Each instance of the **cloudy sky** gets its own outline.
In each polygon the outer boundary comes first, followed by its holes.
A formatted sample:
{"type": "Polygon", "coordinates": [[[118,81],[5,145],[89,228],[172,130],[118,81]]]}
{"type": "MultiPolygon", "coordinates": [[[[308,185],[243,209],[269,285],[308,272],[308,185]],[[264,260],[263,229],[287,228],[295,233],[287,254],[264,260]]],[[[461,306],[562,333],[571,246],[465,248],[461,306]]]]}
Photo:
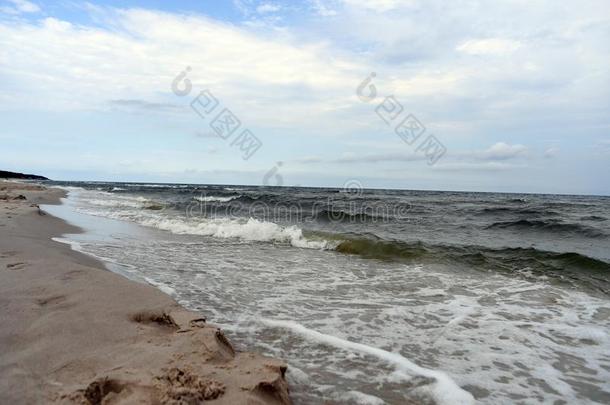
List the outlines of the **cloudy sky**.
{"type": "Polygon", "coordinates": [[[0,169],[39,173],[56,179],[241,184],[281,183],[285,185],[340,186],[354,179],[367,187],[418,189],[610,194],[610,1],[581,0],[576,3],[547,0],[440,0],[174,1],[105,1],[101,2],[0,0],[0,169]],[[225,109],[232,112],[241,126],[224,140],[209,125],[225,109]],[[411,114],[426,130],[408,143],[396,133],[396,127],[411,114]],[[263,144],[247,161],[237,139],[245,128],[263,144]],[[219,103],[208,115],[195,113],[190,103],[205,90],[219,103]],[[423,147],[430,138],[438,141],[446,151],[433,165],[423,147]],[[171,84],[186,68],[191,91],[178,79],[175,93],[171,84]],[[374,72],[374,78],[360,86],[374,72]]]}

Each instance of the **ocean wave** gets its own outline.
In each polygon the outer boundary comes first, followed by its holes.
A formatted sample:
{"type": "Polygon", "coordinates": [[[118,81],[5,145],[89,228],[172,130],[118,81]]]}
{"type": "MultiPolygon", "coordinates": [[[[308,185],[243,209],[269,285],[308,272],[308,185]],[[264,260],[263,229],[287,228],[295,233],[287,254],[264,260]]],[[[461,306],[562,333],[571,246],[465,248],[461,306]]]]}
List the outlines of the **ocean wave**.
{"type": "Polygon", "coordinates": [[[419,259],[430,253],[428,249],[422,243],[418,242],[411,243],[395,241],[375,240],[355,238],[346,238],[337,244],[335,250],[341,253],[354,254],[368,258],[385,260],[402,259],[419,259]]]}
{"type": "Polygon", "coordinates": [[[142,184],[134,183],[132,184],[128,184],[125,186],[136,188],[140,187],[145,188],[167,188],[171,189],[182,188],[186,188],[193,187],[190,185],[186,185],[164,184],[142,184]]]}
{"type": "Polygon", "coordinates": [[[116,195],[111,198],[104,198],[104,196],[100,196],[96,197],[92,196],[93,197],[86,198],[86,203],[95,206],[99,207],[116,208],[145,208],[151,201],[142,197],[128,198],[130,197],[118,198],[116,195]]]}
{"type": "MultiPolygon", "coordinates": [[[[280,222],[249,217],[190,215],[184,216],[182,202],[172,202],[173,210],[164,210],[164,205],[141,196],[134,196],[97,191],[82,191],[78,189],[75,199],[86,204],[79,209],[95,215],[129,221],[179,234],[189,234],[223,238],[234,238],[256,242],[285,243],[291,246],[302,248],[333,250],[340,254],[351,254],[370,259],[436,264],[494,271],[518,273],[524,277],[545,275],[563,282],[585,285],[599,291],[610,292],[610,281],[608,275],[610,264],[578,253],[567,252],[557,253],[541,251],[534,248],[499,248],[471,245],[461,240],[453,244],[444,242],[418,242],[417,234],[412,235],[413,242],[391,238],[379,228],[384,238],[375,237],[376,228],[367,226],[352,234],[338,233],[333,230],[322,231],[326,227],[323,221],[340,219],[347,221],[372,222],[376,218],[366,213],[352,214],[349,210],[329,209],[319,211],[316,218],[319,222],[311,225],[316,231],[309,230],[299,225],[280,225],[280,222]]],[[[532,220],[522,219],[517,221],[494,222],[487,228],[529,229],[542,231],[586,234],[592,237],[600,237],[604,234],[591,226],[565,223],[554,220],[532,220]]],[[[237,194],[225,195],[215,192],[211,195],[203,195],[196,199],[217,202],[228,207],[246,198],[258,202],[258,198],[237,194]]],[[[276,198],[275,194],[259,194],[265,198],[276,198]]]]}
{"type": "Polygon", "coordinates": [[[237,199],[242,196],[227,196],[229,197],[223,196],[197,196],[192,199],[201,202],[228,202],[237,199]]]}
{"type": "Polygon", "coordinates": [[[605,233],[589,226],[578,224],[560,222],[556,220],[533,220],[522,219],[514,221],[495,222],[485,228],[488,229],[492,229],[496,228],[505,229],[523,229],[547,231],[551,232],[574,233],[593,238],[602,237],[606,236],[605,233]]]}
{"type": "Polygon", "coordinates": [[[260,194],[256,195],[242,195],[234,200],[239,202],[248,204],[257,203],[273,204],[274,203],[285,203],[287,201],[276,195],[268,194],[260,194]]]}
{"type": "Polygon", "coordinates": [[[506,200],[506,202],[511,203],[516,203],[520,204],[529,202],[524,198],[513,198],[511,199],[506,200]]]}
{"type": "Polygon", "coordinates": [[[327,209],[329,210],[322,210],[315,214],[315,219],[320,221],[343,222],[363,222],[374,221],[382,218],[377,216],[364,213],[351,213],[341,210],[327,209]]]}
{"type": "Polygon", "coordinates": [[[584,216],[580,218],[581,220],[590,221],[606,221],[607,219],[607,218],[600,216],[595,215],[592,215],[588,216],[584,216]]]}
{"type": "Polygon", "coordinates": [[[245,219],[224,218],[202,219],[195,221],[187,221],[183,219],[158,216],[143,217],[138,221],[143,225],[168,231],[178,234],[187,234],[209,236],[219,238],[234,238],[249,241],[268,242],[287,243],[295,247],[318,249],[329,249],[334,246],[324,239],[309,239],[304,237],[302,229],[295,226],[284,227],[272,222],[261,221],[253,218],[245,219]]]}
{"type": "Polygon", "coordinates": [[[601,291],[606,294],[610,293],[610,263],[574,252],[553,252],[529,248],[501,248],[495,249],[472,245],[463,246],[443,245],[432,245],[416,242],[395,241],[336,235],[332,236],[325,234],[326,240],[337,240],[334,250],[340,253],[357,255],[365,258],[389,261],[402,261],[416,263],[439,263],[451,266],[457,266],[516,274],[526,277],[550,277],[557,281],[573,285],[585,286],[593,290],[601,291]]]}
{"type": "Polygon", "coordinates": [[[556,211],[546,209],[526,208],[514,207],[499,206],[495,207],[485,207],[478,212],[485,215],[508,214],[526,215],[539,216],[559,216],[560,214],[556,211]]]}

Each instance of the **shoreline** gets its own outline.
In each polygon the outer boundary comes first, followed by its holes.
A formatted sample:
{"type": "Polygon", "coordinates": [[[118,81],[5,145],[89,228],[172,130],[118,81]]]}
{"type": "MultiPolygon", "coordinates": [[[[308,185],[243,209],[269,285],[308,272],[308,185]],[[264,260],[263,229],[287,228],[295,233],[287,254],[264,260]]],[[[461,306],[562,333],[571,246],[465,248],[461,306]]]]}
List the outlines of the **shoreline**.
{"type": "Polygon", "coordinates": [[[99,261],[50,238],[67,233],[76,233],[82,230],[41,211],[37,204],[59,204],[66,192],[33,184],[0,181],[0,311],[3,326],[0,330],[0,403],[48,403],[174,403],[215,399],[216,403],[290,404],[284,362],[253,353],[236,351],[220,329],[206,323],[200,315],[185,309],[157,288],[132,281],[109,270],[99,261]]]}

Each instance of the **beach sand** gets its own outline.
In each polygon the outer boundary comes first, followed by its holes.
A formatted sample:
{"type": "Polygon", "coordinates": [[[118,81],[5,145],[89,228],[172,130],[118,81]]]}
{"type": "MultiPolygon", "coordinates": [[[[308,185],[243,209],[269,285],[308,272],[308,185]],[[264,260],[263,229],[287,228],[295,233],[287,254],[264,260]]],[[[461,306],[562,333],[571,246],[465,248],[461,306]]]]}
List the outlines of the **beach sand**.
{"type": "Polygon", "coordinates": [[[197,314],[186,310],[156,288],[129,280],[105,269],[101,263],[50,239],[65,233],[75,233],[79,230],[39,209],[37,204],[57,204],[65,192],[30,184],[0,182],[0,404],[71,403],[170,403],[191,404],[214,398],[217,404],[290,404],[285,377],[286,366],[283,362],[256,354],[236,351],[219,329],[207,323],[197,314]]]}

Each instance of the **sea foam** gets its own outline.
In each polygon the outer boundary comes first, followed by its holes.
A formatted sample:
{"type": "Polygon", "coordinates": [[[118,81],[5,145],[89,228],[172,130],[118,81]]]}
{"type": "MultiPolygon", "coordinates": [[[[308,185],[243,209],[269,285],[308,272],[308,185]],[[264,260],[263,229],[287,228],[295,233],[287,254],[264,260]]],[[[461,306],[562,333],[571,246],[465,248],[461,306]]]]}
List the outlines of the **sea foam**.
{"type": "Polygon", "coordinates": [[[192,198],[195,200],[201,202],[228,202],[240,197],[236,196],[229,197],[213,196],[197,196],[192,198]]]}
{"type": "Polygon", "coordinates": [[[334,336],[318,332],[293,321],[282,320],[260,319],[265,326],[287,329],[310,340],[314,340],[342,349],[349,350],[371,355],[392,365],[399,371],[407,372],[409,376],[414,374],[431,378],[435,380],[431,385],[429,393],[437,403],[442,404],[462,405],[474,404],[474,397],[468,392],[459,387],[448,375],[441,371],[427,369],[419,366],[399,354],[391,352],[378,348],[347,340],[334,336]]]}
{"type": "Polygon", "coordinates": [[[302,248],[323,249],[329,247],[329,243],[323,240],[319,241],[310,240],[303,236],[302,230],[296,226],[281,226],[272,222],[262,221],[252,218],[246,220],[227,218],[204,219],[188,222],[180,219],[152,216],[141,218],[140,224],[168,231],[178,234],[189,234],[215,237],[220,238],[236,238],[249,241],[270,242],[288,243],[292,246],[302,248]]]}

